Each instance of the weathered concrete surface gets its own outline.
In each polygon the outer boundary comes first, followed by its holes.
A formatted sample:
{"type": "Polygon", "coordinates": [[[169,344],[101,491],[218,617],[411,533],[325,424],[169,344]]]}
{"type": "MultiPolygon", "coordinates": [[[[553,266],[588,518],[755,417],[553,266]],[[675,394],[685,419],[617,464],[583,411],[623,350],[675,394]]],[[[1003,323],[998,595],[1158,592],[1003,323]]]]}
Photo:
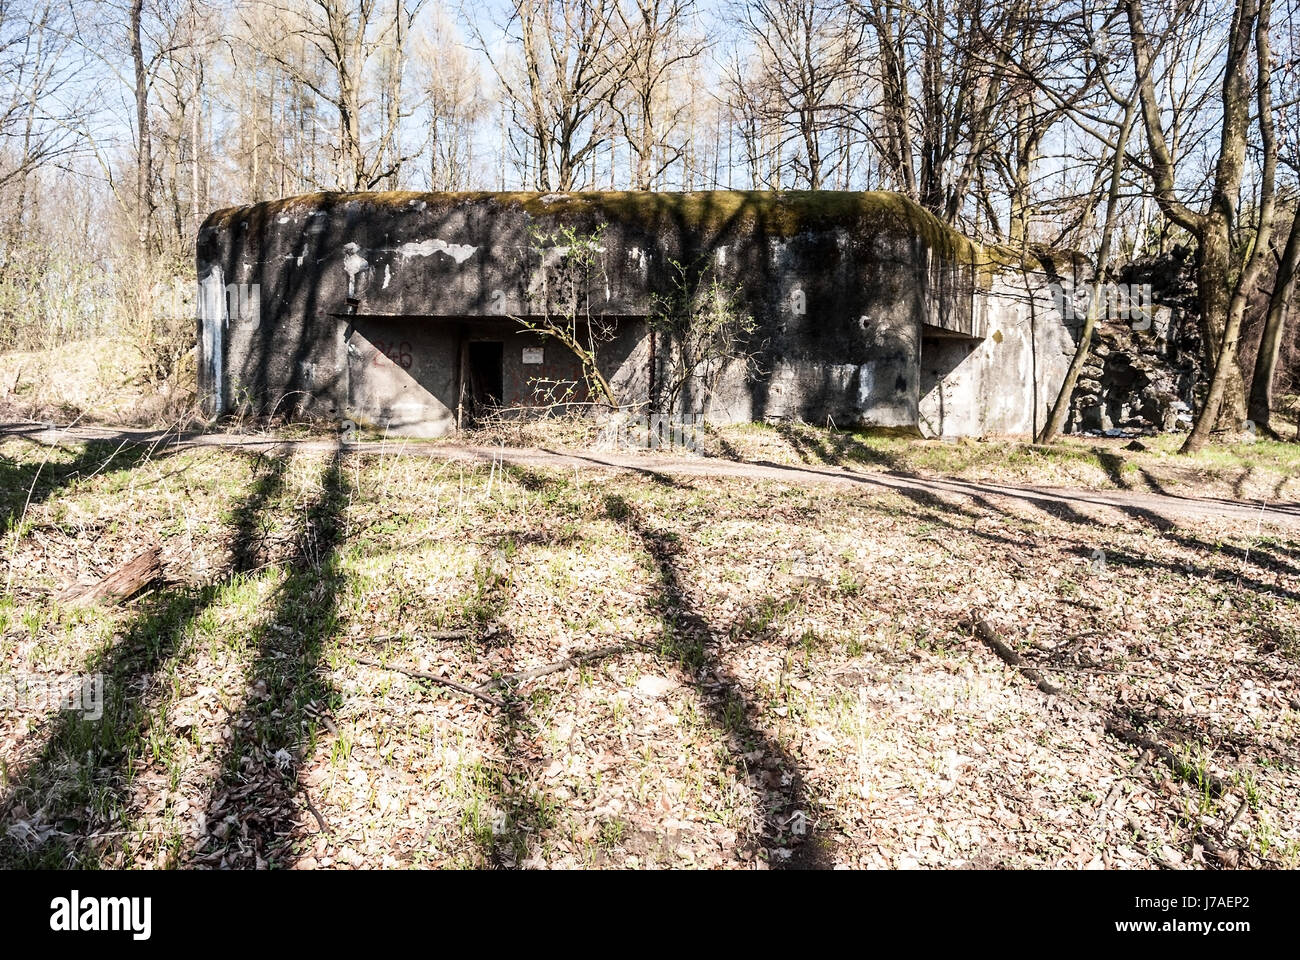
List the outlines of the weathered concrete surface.
{"type": "Polygon", "coordinates": [[[665,347],[645,334],[654,295],[671,292],[671,261],[708,265],[717,278],[736,287],[758,323],[752,342],[760,373],[729,369],[706,411],[712,419],[789,418],[946,435],[1031,433],[1042,422],[1073,350],[1073,332],[1060,320],[1046,286],[1060,277],[1052,262],[1001,263],[900,196],[891,194],[706,192],[687,194],[322,194],[218,211],[202,226],[198,242],[201,388],[214,414],[240,407],[387,424],[398,432],[439,434],[455,427],[458,406],[476,393],[513,407],[566,395],[563,385],[577,380],[580,367],[561,345],[520,329],[516,320],[554,312],[552,271],[565,252],[561,226],[589,234],[600,229],[598,266],[587,291],[592,311],[614,326],[616,338],[600,350],[602,370],[625,403],[653,405],[665,347]]]}
{"type": "Polygon", "coordinates": [[[922,330],[920,428],[926,436],[1034,435],[1043,424],[1068,369],[1078,333],[1077,325],[1062,321],[1059,310],[1043,280],[1044,273],[1009,270],[994,275],[989,291],[980,297],[982,327],[978,338],[959,338],[926,325],[922,330]]]}

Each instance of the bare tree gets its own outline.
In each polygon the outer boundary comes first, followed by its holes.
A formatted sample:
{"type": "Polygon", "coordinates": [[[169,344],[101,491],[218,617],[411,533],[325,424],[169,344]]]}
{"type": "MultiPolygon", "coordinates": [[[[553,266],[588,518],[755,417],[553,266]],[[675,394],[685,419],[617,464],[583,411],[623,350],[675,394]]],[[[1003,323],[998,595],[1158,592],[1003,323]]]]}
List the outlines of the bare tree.
{"type": "MultiPolygon", "coordinates": [[[[1103,146],[1103,161],[1098,170],[1105,169],[1108,181],[1104,217],[1099,247],[1093,265],[1086,315],[1076,343],[1076,349],[1047,420],[1036,441],[1042,444],[1054,443],[1063,428],[1069,413],[1074,389],[1087,358],[1102,302],[1103,278],[1109,266],[1124,177],[1129,139],[1137,117],[1139,76],[1124,93],[1113,83],[1120,78],[1108,76],[1105,70],[1100,75],[1109,100],[1122,109],[1119,118],[1104,115],[1089,117],[1088,128],[1099,133],[1103,146]]],[[[1123,57],[1117,62],[1109,59],[1107,52],[1097,41],[1098,36],[1088,31],[1089,52],[1098,61],[1113,69],[1127,63],[1131,58],[1123,57]]],[[[1105,36],[1108,21],[1102,24],[1101,36],[1105,36]]]]}
{"type": "MultiPolygon", "coordinates": [[[[166,227],[171,228],[165,245],[183,251],[187,258],[192,251],[194,236],[206,203],[203,193],[205,186],[204,125],[206,60],[217,42],[218,30],[214,22],[214,10],[195,1],[179,9],[174,31],[176,43],[161,53],[152,71],[150,121],[154,143],[151,155],[156,206],[167,210],[166,227]]],[[[165,224],[157,223],[155,228],[162,232],[165,224]]]]}
{"type": "MultiPolygon", "coordinates": [[[[1291,300],[1296,288],[1297,272],[1300,268],[1300,202],[1293,207],[1291,225],[1277,265],[1274,285],[1270,295],[1259,349],[1256,358],[1248,400],[1247,414],[1259,431],[1267,435],[1277,435],[1272,423],[1274,404],[1274,382],[1291,300]]],[[[1277,73],[1281,82],[1282,102],[1277,111],[1279,160],[1285,163],[1293,177],[1300,173],[1300,38],[1295,29],[1294,6],[1288,6],[1286,22],[1287,28],[1281,37],[1281,60],[1277,73]]]]}
{"type": "Polygon", "coordinates": [[[459,41],[453,25],[440,8],[435,13],[430,29],[416,41],[412,49],[417,83],[422,90],[428,138],[428,183],[432,190],[465,190],[473,186],[476,135],[488,114],[490,103],[483,90],[483,79],[476,65],[459,41]]]}
{"type": "MultiPolygon", "coordinates": [[[[763,161],[766,150],[766,109],[756,74],[754,58],[733,51],[724,66],[725,104],[729,120],[728,139],[739,136],[747,183],[754,188],[780,188],[778,170],[776,183],[763,169],[763,161]]],[[[728,163],[728,186],[732,175],[731,170],[733,163],[728,163]]]]}
{"type": "Polygon", "coordinates": [[[152,137],[149,120],[148,93],[148,74],[143,50],[142,29],[143,0],[131,0],[128,33],[132,60],[137,131],[137,176],[136,197],[139,245],[143,251],[148,245],[150,225],[154,207],[152,188],[152,137]]]}
{"type": "MultiPolygon", "coordinates": [[[[64,8],[51,2],[32,4],[24,10],[9,2],[0,3],[0,131],[0,188],[44,166],[66,158],[81,147],[74,130],[78,118],[86,108],[85,95],[73,89],[76,79],[84,72],[85,58],[69,37],[64,8]]],[[[19,217],[24,205],[19,202],[19,217]]]]}
{"type": "Polygon", "coordinates": [[[742,7],[744,31],[754,49],[750,80],[737,76],[732,84],[739,87],[751,82],[757,87],[747,94],[749,108],[757,113],[756,122],[771,133],[770,150],[777,165],[791,167],[793,183],[815,190],[824,188],[829,175],[844,161],[844,140],[835,135],[847,123],[849,94],[857,88],[861,77],[861,57],[866,28],[861,19],[851,16],[848,8],[837,0],[751,0],[742,7]]]}
{"type": "Polygon", "coordinates": [[[1037,11],[1019,0],[985,3],[980,0],[931,0],[905,5],[888,0],[852,0],[855,13],[875,33],[880,88],[879,123],[867,128],[896,187],[944,220],[954,224],[961,215],[987,155],[996,149],[998,111],[1006,107],[1004,86],[1010,73],[1010,52],[1037,11]]]}
{"type": "Polygon", "coordinates": [[[340,189],[367,190],[387,181],[394,184],[404,162],[416,156],[405,152],[400,141],[402,121],[414,112],[411,106],[402,107],[402,69],[411,29],[426,0],[319,0],[278,0],[260,5],[276,15],[261,19],[258,30],[249,23],[249,11],[244,11],[248,42],[336,113],[338,137],[335,182],[340,189]],[[296,40],[308,57],[294,56],[296,40]],[[326,67],[322,72],[313,69],[313,60],[326,67]]]}
{"type": "Polygon", "coordinates": [[[523,137],[523,169],[537,189],[571,191],[591,182],[592,165],[611,133],[613,124],[609,105],[630,68],[626,59],[618,56],[613,40],[616,31],[615,0],[510,0],[504,22],[499,24],[505,39],[506,51],[496,50],[481,28],[481,11],[462,12],[473,40],[494,70],[511,119],[512,131],[523,137]]]}
{"type": "Polygon", "coordinates": [[[610,103],[635,162],[629,178],[633,189],[650,190],[669,166],[681,159],[688,142],[680,137],[680,128],[692,102],[669,87],[686,79],[684,72],[708,46],[704,39],[689,34],[689,24],[697,12],[695,0],[630,0],[614,8],[619,28],[614,38],[614,56],[623,61],[622,84],[611,92],[610,103]]]}
{"type": "MultiPolygon", "coordinates": [[[[1139,82],[1139,92],[1149,155],[1149,171],[1158,204],[1164,216],[1193,236],[1198,244],[1198,295],[1206,356],[1214,374],[1192,432],[1181,449],[1189,454],[1203,448],[1215,426],[1238,430],[1244,417],[1245,398],[1238,358],[1238,340],[1247,299],[1256,285],[1270,241],[1275,209],[1274,175],[1276,152],[1272,104],[1269,29],[1272,0],[1235,0],[1223,68],[1220,138],[1207,200],[1200,211],[1181,198],[1174,155],[1166,135],[1166,123],[1154,76],[1156,52],[1141,0],[1126,0],[1126,10],[1139,82]],[[1241,256],[1234,242],[1253,108],[1262,157],[1255,236],[1249,255],[1241,256]]],[[[1190,3],[1176,8],[1166,29],[1185,30],[1195,26],[1188,13],[1190,3]]]]}
{"type": "Polygon", "coordinates": [[[1291,300],[1296,288],[1297,272],[1300,267],[1300,208],[1293,216],[1284,249],[1278,263],[1274,287],[1269,298],[1261,342],[1254,367],[1247,412],[1250,419],[1260,433],[1271,436],[1277,436],[1271,420],[1274,407],[1273,384],[1276,374],[1283,333],[1291,300]]]}

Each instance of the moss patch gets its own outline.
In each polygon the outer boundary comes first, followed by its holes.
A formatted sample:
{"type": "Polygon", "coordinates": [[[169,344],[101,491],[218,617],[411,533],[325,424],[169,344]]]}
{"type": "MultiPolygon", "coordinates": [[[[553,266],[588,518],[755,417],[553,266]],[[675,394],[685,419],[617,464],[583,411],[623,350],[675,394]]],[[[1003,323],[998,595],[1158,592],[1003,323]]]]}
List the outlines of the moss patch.
{"type": "Polygon", "coordinates": [[[237,221],[245,221],[256,231],[272,220],[313,210],[329,211],[348,203],[363,203],[379,209],[396,209],[423,202],[425,209],[443,210],[470,203],[492,203],[521,209],[534,218],[587,219],[635,225],[653,231],[690,232],[705,242],[727,233],[756,233],[785,238],[812,231],[839,228],[875,235],[917,238],[948,262],[973,266],[985,273],[1027,262],[1020,252],[1008,247],[985,247],[964,236],[903,195],[891,192],[813,191],[713,191],[679,192],[625,191],[562,193],[516,192],[440,192],[393,191],[366,193],[315,193],[216,211],[205,221],[204,228],[229,228],[237,221]]]}

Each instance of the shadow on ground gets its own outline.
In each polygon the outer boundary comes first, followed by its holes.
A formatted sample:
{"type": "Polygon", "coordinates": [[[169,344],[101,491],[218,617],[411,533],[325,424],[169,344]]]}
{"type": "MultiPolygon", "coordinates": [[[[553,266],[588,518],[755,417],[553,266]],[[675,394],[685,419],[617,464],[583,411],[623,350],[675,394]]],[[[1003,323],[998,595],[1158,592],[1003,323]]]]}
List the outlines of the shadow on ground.
{"type": "Polygon", "coordinates": [[[234,509],[229,571],[218,580],[199,587],[174,586],[144,597],[113,644],[85,664],[85,674],[103,674],[104,698],[102,716],[94,719],[73,711],[60,711],[47,718],[48,732],[41,753],[9,782],[0,806],[0,868],[35,867],[106,866],[124,831],[129,833],[130,785],[137,763],[149,748],[151,725],[164,720],[153,713],[159,687],[186,633],[251,564],[257,546],[250,540],[262,516],[283,488],[285,462],[273,460],[254,480],[248,494],[234,509]],[[109,825],[98,835],[90,835],[87,824],[109,825]]]}

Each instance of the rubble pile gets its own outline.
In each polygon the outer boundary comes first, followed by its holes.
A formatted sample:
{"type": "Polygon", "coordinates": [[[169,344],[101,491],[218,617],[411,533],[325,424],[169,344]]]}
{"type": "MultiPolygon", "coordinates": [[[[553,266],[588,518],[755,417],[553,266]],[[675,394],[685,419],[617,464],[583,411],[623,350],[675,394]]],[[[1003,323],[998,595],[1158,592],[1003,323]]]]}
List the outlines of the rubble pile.
{"type": "MultiPolygon", "coordinates": [[[[1092,350],[1076,384],[1072,400],[1071,433],[1150,433],[1190,428],[1197,369],[1195,356],[1183,356],[1159,338],[1137,333],[1123,324],[1099,324],[1094,334],[1092,350]]],[[[1170,320],[1165,310],[1165,324],[1170,320]]]]}
{"type": "Polygon", "coordinates": [[[1176,254],[1159,259],[1130,264],[1118,276],[1124,284],[1150,284],[1150,302],[1153,307],[1145,316],[1097,323],[1088,359],[1074,387],[1068,432],[1115,435],[1146,434],[1190,428],[1196,391],[1200,378],[1200,336],[1194,286],[1186,257],[1176,254]]]}

